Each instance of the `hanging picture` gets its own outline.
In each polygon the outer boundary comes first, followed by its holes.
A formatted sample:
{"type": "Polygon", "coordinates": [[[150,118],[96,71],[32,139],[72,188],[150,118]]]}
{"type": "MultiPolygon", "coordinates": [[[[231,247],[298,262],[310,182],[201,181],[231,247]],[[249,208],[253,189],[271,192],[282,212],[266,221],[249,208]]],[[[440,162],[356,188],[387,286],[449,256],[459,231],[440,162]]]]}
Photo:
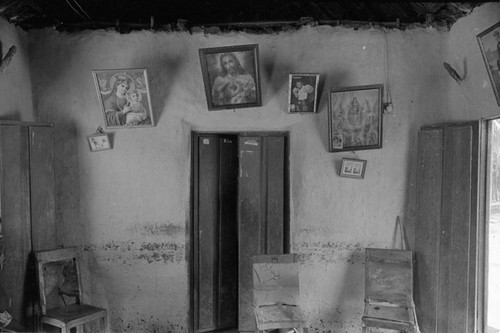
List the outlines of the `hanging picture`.
{"type": "Polygon", "coordinates": [[[481,33],[477,37],[481,51],[491,83],[496,99],[498,105],[500,106],[500,21],[494,25],[481,33]]]}
{"type": "Polygon", "coordinates": [[[354,159],[344,158],[342,160],[341,167],[339,175],[343,177],[356,178],[360,178],[360,179],[364,178],[367,160],[354,159]]]}
{"type": "Polygon", "coordinates": [[[315,73],[293,73],[289,75],[289,104],[288,109],[289,113],[300,112],[316,112],[317,104],[317,93],[319,81],[319,74],[315,73]]]}
{"type": "Polygon", "coordinates": [[[103,113],[105,126],[108,128],[126,128],[149,127],[154,126],[154,122],[150,98],[150,94],[146,69],[121,69],[119,70],[98,70],[92,72],[100,104],[101,109],[103,113]]]}
{"type": "Polygon", "coordinates": [[[383,85],[379,85],[372,85],[342,88],[330,91],[329,96],[329,110],[328,114],[329,136],[329,151],[334,152],[382,148],[382,103],[383,85]]]}
{"type": "Polygon", "coordinates": [[[106,150],[112,149],[109,137],[109,135],[105,133],[95,133],[97,134],[92,134],[87,137],[91,153],[92,152],[106,150]]]}
{"type": "Polygon", "coordinates": [[[261,106],[261,97],[259,67],[258,44],[247,45],[209,48],[200,49],[199,53],[206,96],[208,106],[208,110],[214,110],[244,108],[261,106]]]}

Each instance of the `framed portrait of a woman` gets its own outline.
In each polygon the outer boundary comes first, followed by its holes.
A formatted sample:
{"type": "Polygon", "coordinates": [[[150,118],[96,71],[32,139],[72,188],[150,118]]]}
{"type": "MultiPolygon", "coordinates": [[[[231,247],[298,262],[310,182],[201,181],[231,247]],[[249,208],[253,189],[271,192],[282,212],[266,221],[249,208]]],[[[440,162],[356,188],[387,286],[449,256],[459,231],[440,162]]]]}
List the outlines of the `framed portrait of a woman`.
{"type": "Polygon", "coordinates": [[[200,49],[199,53],[204,84],[208,108],[209,111],[216,110],[242,108],[261,106],[261,96],[259,70],[258,44],[247,45],[207,48],[200,49]]]}
{"type": "Polygon", "coordinates": [[[127,128],[154,127],[154,121],[152,109],[146,69],[118,69],[114,70],[98,70],[92,71],[100,105],[104,118],[105,128],[127,128]]]}

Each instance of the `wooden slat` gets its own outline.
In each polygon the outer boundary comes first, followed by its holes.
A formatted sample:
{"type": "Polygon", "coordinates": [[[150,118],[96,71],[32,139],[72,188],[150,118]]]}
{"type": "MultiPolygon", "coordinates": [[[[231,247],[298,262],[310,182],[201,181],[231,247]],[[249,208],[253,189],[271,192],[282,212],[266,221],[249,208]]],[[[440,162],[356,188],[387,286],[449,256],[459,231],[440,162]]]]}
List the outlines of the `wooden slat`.
{"type": "Polygon", "coordinates": [[[285,171],[285,137],[281,136],[277,137],[270,136],[265,139],[267,174],[267,182],[266,186],[267,190],[267,207],[266,211],[267,215],[266,222],[267,229],[266,246],[266,253],[277,254],[284,252],[284,239],[283,235],[284,229],[284,193],[285,171]]]}
{"type": "Polygon", "coordinates": [[[17,322],[25,323],[31,319],[32,301],[30,294],[25,293],[25,286],[32,284],[34,280],[26,281],[28,261],[31,253],[31,233],[29,187],[28,129],[24,127],[12,126],[0,126],[1,172],[0,184],[2,189],[1,200],[2,225],[5,244],[5,257],[6,261],[3,270],[0,270],[0,287],[7,299],[5,303],[12,305],[7,310],[17,322]]]}
{"type": "Polygon", "coordinates": [[[418,151],[417,190],[417,224],[415,230],[415,252],[416,256],[415,299],[417,310],[417,316],[422,332],[436,332],[437,292],[439,265],[439,241],[441,217],[441,210],[443,155],[443,129],[423,129],[419,132],[418,151]]]}
{"type": "Polygon", "coordinates": [[[218,139],[214,136],[199,136],[199,166],[204,168],[204,172],[199,172],[199,185],[198,212],[199,210],[198,240],[199,252],[198,250],[199,261],[197,278],[198,286],[198,315],[197,330],[207,330],[216,328],[217,302],[217,272],[217,253],[219,209],[218,203],[219,159],[218,139]]]}
{"type": "Polygon", "coordinates": [[[440,285],[440,290],[447,290],[447,299],[439,300],[439,307],[442,312],[447,311],[448,324],[443,332],[468,332],[468,297],[469,265],[470,259],[469,255],[470,245],[469,238],[471,215],[471,175],[472,131],[471,126],[449,128],[445,129],[445,140],[447,149],[451,154],[449,169],[449,172],[445,174],[445,182],[451,184],[450,188],[445,190],[445,205],[450,205],[449,221],[443,216],[443,221],[448,227],[443,233],[449,232],[449,249],[442,249],[446,254],[445,258],[450,259],[446,264],[442,263],[441,267],[447,270],[445,285],[440,285]]]}
{"type": "Polygon", "coordinates": [[[219,252],[219,273],[218,290],[220,291],[218,301],[218,329],[225,328],[232,328],[237,327],[238,319],[238,246],[237,199],[238,163],[238,144],[236,136],[224,136],[219,139],[220,149],[220,203],[219,252]]]}
{"type": "Polygon", "coordinates": [[[239,244],[239,331],[256,331],[256,325],[252,307],[253,302],[252,283],[252,256],[262,254],[261,249],[262,244],[261,229],[263,216],[261,210],[261,189],[262,175],[261,171],[262,161],[262,137],[256,137],[249,136],[240,138],[239,146],[240,158],[239,197],[239,219],[240,223],[239,244]]]}
{"type": "Polygon", "coordinates": [[[51,249],[57,246],[56,235],[55,208],[54,160],[53,127],[30,127],[30,165],[32,166],[30,171],[31,207],[31,212],[33,243],[33,251],[51,249]]]}

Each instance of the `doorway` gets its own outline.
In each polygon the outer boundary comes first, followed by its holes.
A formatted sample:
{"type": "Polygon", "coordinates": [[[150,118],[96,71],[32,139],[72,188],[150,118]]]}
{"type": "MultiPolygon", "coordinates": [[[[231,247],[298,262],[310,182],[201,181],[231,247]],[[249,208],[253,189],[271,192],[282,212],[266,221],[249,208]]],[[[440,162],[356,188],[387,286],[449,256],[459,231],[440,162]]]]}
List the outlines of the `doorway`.
{"type": "Polygon", "coordinates": [[[192,186],[191,281],[191,307],[193,332],[236,331],[256,331],[252,305],[252,256],[260,254],[274,254],[287,253],[289,249],[288,228],[289,203],[288,194],[288,132],[247,133],[204,133],[192,132],[192,186]]]}
{"type": "Polygon", "coordinates": [[[485,311],[486,333],[496,333],[500,332],[500,119],[494,119],[489,121],[489,128],[488,171],[488,179],[489,195],[488,206],[489,217],[486,222],[485,227],[485,235],[484,239],[485,245],[485,311]]]}

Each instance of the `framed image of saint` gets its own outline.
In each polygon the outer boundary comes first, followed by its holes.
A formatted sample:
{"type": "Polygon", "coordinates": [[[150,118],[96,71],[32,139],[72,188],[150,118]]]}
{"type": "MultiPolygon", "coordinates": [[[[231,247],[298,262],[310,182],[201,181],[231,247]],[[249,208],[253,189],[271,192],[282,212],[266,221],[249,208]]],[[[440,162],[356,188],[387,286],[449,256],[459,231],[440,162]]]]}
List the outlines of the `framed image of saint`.
{"type": "Polygon", "coordinates": [[[382,148],[382,108],[383,84],[374,85],[341,88],[330,91],[329,98],[328,120],[329,134],[329,152],[335,152],[361,150],[382,148]]]}
{"type": "Polygon", "coordinates": [[[146,69],[119,69],[115,70],[97,70],[92,72],[101,108],[104,118],[105,127],[110,128],[123,128],[154,127],[154,122],[152,110],[146,69]]]}
{"type": "Polygon", "coordinates": [[[500,21],[494,25],[479,34],[477,38],[491,84],[496,98],[497,103],[500,107],[500,21]]]}
{"type": "Polygon", "coordinates": [[[209,48],[204,48],[199,50],[199,54],[206,97],[209,111],[216,110],[254,107],[261,106],[261,95],[259,65],[258,44],[246,45],[209,48]]]}
{"type": "Polygon", "coordinates": [[[289,102],[288,111],[289,113],[302,112],[311,112],[315,113],[317,109],[317,95],[319,80],[319,73],[293,73],[289,75],[289,102]]]}

